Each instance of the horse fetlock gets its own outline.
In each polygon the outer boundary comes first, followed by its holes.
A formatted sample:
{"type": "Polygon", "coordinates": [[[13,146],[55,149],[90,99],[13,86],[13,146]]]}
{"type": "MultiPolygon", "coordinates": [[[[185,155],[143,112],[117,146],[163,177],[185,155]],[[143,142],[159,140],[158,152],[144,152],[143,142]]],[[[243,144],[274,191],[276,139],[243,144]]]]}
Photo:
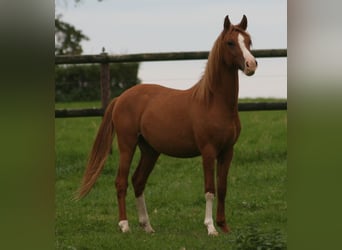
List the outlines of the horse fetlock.
{"type": "Polygon", "coordinates": [[[127,220],[123,220],[118,223],[118,224],[120,228],[121,232],[125,233],[130,231],[129,225],[127,220]]]}

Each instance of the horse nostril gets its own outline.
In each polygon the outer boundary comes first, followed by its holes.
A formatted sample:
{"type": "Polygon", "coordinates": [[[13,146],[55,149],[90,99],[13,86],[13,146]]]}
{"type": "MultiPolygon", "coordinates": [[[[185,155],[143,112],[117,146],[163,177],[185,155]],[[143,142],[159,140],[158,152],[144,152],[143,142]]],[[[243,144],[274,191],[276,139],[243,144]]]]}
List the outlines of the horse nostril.
{"type": "Polygon", "coordinates": [[[258,66],[258,63],[255,59],[255,65],[258,66]]]}
{"type": "Polygon", "coordinates": [[[249,68],[249,65],[247,61],[246,64],[247,68],[249,68]]]}

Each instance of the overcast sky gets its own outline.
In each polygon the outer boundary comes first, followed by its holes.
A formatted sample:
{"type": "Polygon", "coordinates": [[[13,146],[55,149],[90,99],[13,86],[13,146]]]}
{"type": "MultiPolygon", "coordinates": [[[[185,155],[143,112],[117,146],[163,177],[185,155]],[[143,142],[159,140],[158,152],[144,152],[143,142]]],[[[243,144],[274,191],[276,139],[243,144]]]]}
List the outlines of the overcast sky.
{"type": "MultiPolygon", "coordinates": [[[[252,35],[253,49],[268,49],[287,48],[287,1],[279,0],[238,1],[218,0],[169,0],[165,1],[157,0],[105,0],[101,2],[84,0],[81,4],[74,5],[74,1],[67,1],[59,0],[56,4],[56,14],[62,14],[62,19],[74,25],[91,39],[82,43],[84,54],[100,54],[103,46],[111,54],[158,52],[193,51],[209,51],[222,29],[224,17],[228,14],[233,24],[240,23],[243,13],[248,17],[248,32],[252,35]]],[[[254,76],[247,77],[240,73],[240,97],[287,97],[287,59],[264,59],[258,58],[259,68],[254,76]]],[[[166,86],[181,89],[187,88],[196,83],[203,73],[206,61],[201,59],[196,61],[154,62],[141,63],[139,77],[143,82],[156,83],[166,86]]]]}

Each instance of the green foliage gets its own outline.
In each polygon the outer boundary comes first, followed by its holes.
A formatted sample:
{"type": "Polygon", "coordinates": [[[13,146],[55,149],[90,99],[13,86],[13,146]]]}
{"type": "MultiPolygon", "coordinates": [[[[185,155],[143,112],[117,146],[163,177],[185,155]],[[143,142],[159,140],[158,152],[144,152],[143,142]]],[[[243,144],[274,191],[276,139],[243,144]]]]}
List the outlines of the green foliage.
{"type": "MultiPolygon", "coordinates": [[[[55,55],[78,55],[82,54],[83,50],[81,44],[81,42],[85,40],[90,40],[82,31],[78,29],[73,25],[61,20],[62,16],[63,15],[59,14],[55,16],[55,55]]],[[[82,0],[74,0],[75,6],[82,3],[82,0]]],[[[55,4],[61,4],[61,1],[55,0],[55,4]]],[[[98,2],[102,2],[104,0],[98,0],[98,2]]],[[[68,4],[65,0],[63,4],[68,4]]]]}
{"type": "Polygon", "coordinates": [[[236,235],[235,243],[236,245],[236,250],[283,250],[287,249],[286,241],[284,236],[279,229],[274,229],[268,232],[260,230],[257,225],[251,225],[244,229],[239,231],[236,235]]]}
{"type": "Polygon", "coordinates": [[[57,16],[55,19],[55,55],[77,55],[82,54],[83,51],[80,43],[84,40],[89,40],[89,39],[82,31],[77,29],[72,25],[61,20],[61,16],[57,16]]]}
{"type": "MultiPolygon", "coordinates": [[[[92,101],[101,99],[100,74],[100,67],[97,63],[92,65],[80,65],[58,66],[55,67],[55,101],[58,102],[83,101],[92,101]]],[[[119,63],[117,64],[110,64],[110,85],[112,97],[118,96],[125,90],[139,83],[140,81],[137,76],[139,67],[139,63],[119,63]]]]}

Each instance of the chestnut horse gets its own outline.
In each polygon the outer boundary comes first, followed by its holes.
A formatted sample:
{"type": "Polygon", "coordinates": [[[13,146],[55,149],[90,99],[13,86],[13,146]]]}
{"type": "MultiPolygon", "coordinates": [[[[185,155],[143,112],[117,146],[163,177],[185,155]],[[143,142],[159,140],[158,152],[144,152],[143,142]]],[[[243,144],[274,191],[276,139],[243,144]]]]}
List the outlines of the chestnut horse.
{"type": "Polygon", "coordinates": [[[93,146],[77,198],[82,198],[90,191],[101,171],[109,153],[116,132],[120,157],[118,171],[115,183],[117,194],[119,213],[119,226],[122,232],[129,232],[129,226],[126,213],[126,196],[130,166],[136,147],[140,146],[141,154],[140,162],[132,178],[140,224],[145,231],[150,233],[154,231],[150,223],[143,192],[148,178],[158,158],[161,153],[176,157],[189,157],[202,156],[204,175],[204,187],[206,203],[204,223],[209,235],[217,235],[212,216],[212,209],[215,192],[215,161],[217,161],[217,207],[216,222],[223,232],[230,232],[225,216],[225,201],[227,186],[227,175],[233,155],[233,147],[240,135],[240,123],[238,111],[238,92],[239,84],[238,73],[239,69],[249,76],[253,75],[257,67],[257,63],[250,51],[251,41],[250,35],[246,32],[247,20],[245,14],[238,25],[232,25],[228,16],[225,17],[223,30],[215,42],[209,56],[204,74],[197,84],[187,90],[177,90],[151,84],[142,84],[131,88],[115,99],[108,105],[93,146]]]}

